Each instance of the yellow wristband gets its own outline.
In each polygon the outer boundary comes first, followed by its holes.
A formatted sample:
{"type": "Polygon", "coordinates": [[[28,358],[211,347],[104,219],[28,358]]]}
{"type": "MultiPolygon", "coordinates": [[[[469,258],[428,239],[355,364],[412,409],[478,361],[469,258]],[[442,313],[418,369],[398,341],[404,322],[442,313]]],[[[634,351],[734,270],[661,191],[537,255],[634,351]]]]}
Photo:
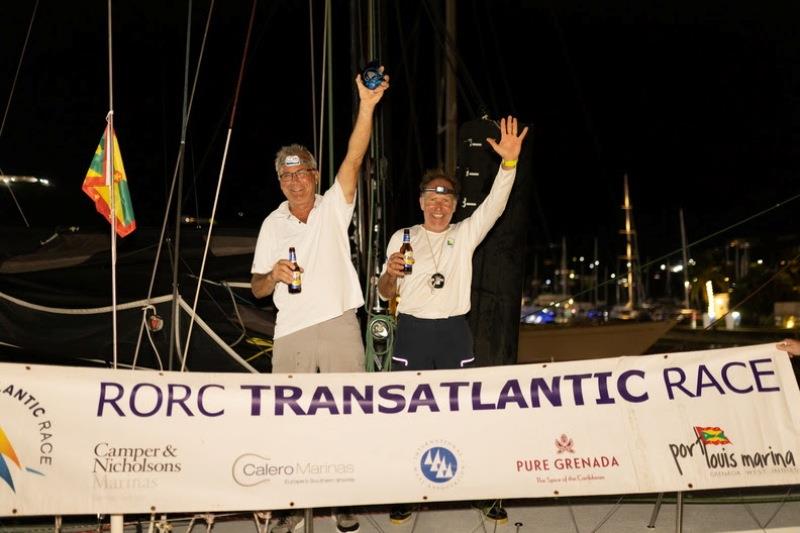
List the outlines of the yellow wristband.
{"type": "Polygon", "coordinates": [[[514,159],[516,160],[512,160],[506,161],[505,159],[502,163],[503,168],[510,169],[514,168],[517,166],[518,160],[514,159]]]}

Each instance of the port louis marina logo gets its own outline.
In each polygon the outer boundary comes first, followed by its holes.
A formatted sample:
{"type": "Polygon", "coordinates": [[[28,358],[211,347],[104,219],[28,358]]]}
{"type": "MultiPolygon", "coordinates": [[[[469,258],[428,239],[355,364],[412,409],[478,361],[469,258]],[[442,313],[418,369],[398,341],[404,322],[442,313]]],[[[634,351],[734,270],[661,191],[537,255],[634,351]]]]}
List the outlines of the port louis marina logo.
{"type": "Polygon", "coordinates": [[[797,472],[796,460],[791,450],[778,450],[767,444],[764,449],[750,450],[737,449],[733,440],[723,428],[715,426],[693,426],[691,432],[691,440],[668,444],[668,448],[678,473],[682,476],[687,465],[699,463],[701,467],[709,471],[712,477],[747,475],[756,475],[766,472],[797,472]]]}
{"type": "Polygon", "coordinates": [[[620,466],[618,458],[614,455],[600,455],[588,453],[582,453],[572,438],[565,434],[561,434],[554,441],[554,455],[546,456],[516,459],[515,468],[518,473],[535,475],[535,482],[539,484],[584,482],[601,480],[605,479],[606,473],[620,466]]]}
{"type": "Polygon", "coordinates": [[[431,488],[438,489],[448,488],[454,485],[460,480],[463,468],[460,459],[461,453],[452,443],[441,441],[427,442],[417,450],[415,461],[417,466],[418,476],[423,483],[431,488]]]}
{"type": "Polygon", "coordinates": [[[312,461],[283,461],[253,453],[245,453],[236,458],[232,465],[232,477],[237,484],[244,487],[250,487],[266,483],[281,483],[287,485],[320,484],[338,484],[355,482],[355,465],[350,463],[323,463],[312,461]]]}
{"type": "Polygon", "coordinates": [[[15,493],[25,481],[27,476],[44,476],[54,463],[55,439],[53,432],[53,423],[49,416],[46,408],[32,392],[13,384],[0,384],[0,490],[9,490],[15,493]],[[18,424],[19,420],[26,423],[18,424]]]}

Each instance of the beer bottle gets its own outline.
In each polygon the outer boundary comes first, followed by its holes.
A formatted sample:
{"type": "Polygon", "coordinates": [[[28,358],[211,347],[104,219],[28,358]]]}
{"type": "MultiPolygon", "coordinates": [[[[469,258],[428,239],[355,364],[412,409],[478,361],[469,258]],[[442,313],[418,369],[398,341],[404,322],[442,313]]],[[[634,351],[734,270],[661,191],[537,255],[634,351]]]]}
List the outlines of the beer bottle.
{"type": "Polygon", "coordinates": [[[301,292],[302,288],[302,284],[300,268],[297,263],[296,253],[294,247],[289,247],[289,259],[293,266],[292,278],[291,282],[288,287],[288,292],[291,294],[296,294],[301,292]]]}
{"type": "Polygon", "coordinates": [[[402,245],[400,251],[403,255],[404,263],[404,268],[403,270],[405,274],[410,274],[412,273],[414,261],[413,250],[410,239],[409,229],[404,229],[402,245]]]}

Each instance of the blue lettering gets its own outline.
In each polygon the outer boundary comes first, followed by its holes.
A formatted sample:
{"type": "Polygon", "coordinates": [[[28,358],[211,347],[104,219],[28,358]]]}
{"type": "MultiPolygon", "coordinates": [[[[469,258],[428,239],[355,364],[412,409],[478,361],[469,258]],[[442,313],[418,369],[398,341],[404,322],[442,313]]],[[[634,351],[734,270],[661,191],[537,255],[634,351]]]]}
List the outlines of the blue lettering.
{"type": "Polygon", "coordinates": [[[562,405],[560,394],[560,377],[556,376],[552,380],[552,385],[549,387],[543,378],[533,378],[531,381],[531,403],[532,407],[537,408],[541,406],[539,395],[540,389],[552,406],[557,407],[562,405]]]}
{"type": "Polygon", "coordinates": [[[665,368],[663,371],[663,376],[665,384],[667,388],[668,395],[671,400],[675,399],[672,388],[677,388],[689,397],[695,397],[692,393],[683,386],[686,376],[682,368],[674,367],[672,368],[665,368]],[[670,376],[672,374],[677,374],[678,380],[677,382],[671,381],[670,376]]]}
{"type": "Polygon", "coordinates": [[[163,400],[163,395],[161,389],[154,384],[148,383],[139,383],[134,386],[131,392],[130,400],[129,402],[132,413],[140,417],[148,417],[154,415],[161,407],[163,400]],[[155,391],[156,396],[155,399],[155,403],[151,411],[147,412],[143,411],[139,411],[136,405],[139,391],[145,388],[145,387],[150,388],[155,391]]]}
{"type": "Polygon", "coordinates": [[[299,387],[276,385],[275,388],[275,416],[284,416],[284,406],[287,405],[296,415],[305,415],[305,413],[297,401],[302,395],[302,391],[299,387]]]}
{"type": "Polygon", "coordinates": [[[728,372],[730,368],[735,366],[742,367],[746,369],[748,367],[744,362],[737,361],[727,363],[723,366],[721,371],[722,375],[722,379],[725,384],[728,388],[736,393],[742,394],[752,392],[753,388],[752,386],[742,389],[737,388],[733,385],[729,379],[728,372]]]}
{"type": "Polygon", "coordinates": [[[437,404],[433,393],[429,384],[420,384],[415,389],[410,400],[408,412],[411,413],[417,412],[420,407],[428,407],[431,412],[439,412],[440,410],[437,404]]]}
{"type": "Polygon", "coordinates": [[[121,384],[112,382],[101,382],[100,387],[100,396],[98,406],[97,416],[99,417],[103,416],[105,404],[109,404],[116,412],[119,417],[124,417],[125,415],[118,405],[117,403],[122,397],[124,393],[124,390],[121,384]],[[107,397],[108,389],[113,387],[116,393],[115,397],[107,397]]]}
{"type": "Polygon", "coordinates": [[[497,409],[505,409],[508,403],[516,403],[519,408],[528,408],[527,404],[523,396],[518,380],[509,380],[504,385],[500,392],[500,396],[497,405],[497,409]]]}
{"type": "Polygon", "coordinates": [[[195,416],[186,405],[186,401],[191,395],[191,389],[189,386],[181,384],[168,384],[167,417],[172,417],[173,405],[178,404],[188,416],[195,416]],[[175,398],[175,391],[176,389],[182,390],[184,394],[182,398],[175,398]]]}
{"type": "Polygon", "coordinates": [[[240,388],[246,390],[251,390],[251,405],[250,416],[260,416],[261,412],[261,392],[267,390],[271,389],[271,386],[265,385],[241,385],[240,388]]]}
{"type": "Polygon", "coordinates": [[[725,394],[725,392],[710,372],[706,366],[701,364],[698,368],[696,396],[702,396],[702,389],[706,387],[715,387],[720,394],[725,394]],[[708,381],[704,380],[704,375],[708,381]]]}
{"type": "Polygon", "coordinates": [[[391,401],[395,403],[394,407],[385,407],[381,404],[378,409],[380,413],[393,414],[402,412],[405,407],[405,397],[401,394],[394,394],[392,390],[398,390],[402,393],[404,390],[404,385],[387,385],[379,389],[378,394],[380,398],[391,401]]]}
{"type": "Polygon", "coordinates": [[[620,376],[617,382],[618,391],[621,397],[625,400],[632,403],[640,403],[648,400],[648,393],[646,392],[639,396],[634,395],[629,391],[627,382],[630,377],[637,376],[643,379],[645,375],[645,372],[640,370],[633,369],[623,372],[620,376]]]}
{"type": "Polygon", "coordinates": [[[328,387],[324,386],[319,386],[315,391],[310,404],[307,414],[310,415],[315,415],[318,409],[327,409],[331,415],[339,415],[338,407],[337,407],[332,393],[328,387]]]}
{"type": "Polygon", "coordinates": [[[564,381],[573,381],[573,394],[575,401],[575,405],[584,405],[584,402],[581,383],[583,379],[590,378],[592,374],[580,374],[576,375],[567,375],[563,376],[564,381]]]}
{"type": "Polygon", "coordinates": [[[369,385],[365,386],[364,395],[361,395],[356,387],[347,385],[343,387],[343,410],[344,414],[352,414],[352,409],[351,405],[353,398],[361,408],[362,412],[366,414],[373,414],[373,386],[369,385]]]}
{"type": "Polygon", "coordinates": [[[474,411],[487,410],[492,410],[496,409],[495,404],[489,403],[481,403],[481,396],[482,382],[474,382],[472,385],[472,407],[474,411]]]}
{"type": "Polygon", "coordinates": [[[198,396],[198,410],[205,416],[213,417],[220,416],[224,413],[224,409],[215,412],[211,412],[206,409],[204,403],[204,395],[207,389],[212,388],[216,388],[224,390],[224,386],[217,384],[208,384],[203,386],[199,389],[198,396]]]}
{"type": "Polygon", "coordinates": [[[768,358],[753,360],[749,361],[752,370],[756,381],[756,387],[759,392],[775,392],[780,391],[780,387],[765,387],[762,382],[761,377],[762,376],[776,375],[773,370],[758,370],[757,365],[761,363],[772,363],[772,359],[768,358]]]}
{"type": "Polygon", "coordinates": [[[613,374],[610,372],[600,372],[594,374],[594,377],[598,379],[598,386],[600,395],[596,402],[596,403],[600,405],[605,404],[615,404],[615,399],[609,396],[608,391],[608,378],[613,374]]]}
{"type": "Polygon", "coordinates": [[[450,411],[459,411],[460,407],[458,393],[459,395],[459,388],[468,386],[470,382],[444,382],[439,385],[449,389],[449,403],[450,411]]]}

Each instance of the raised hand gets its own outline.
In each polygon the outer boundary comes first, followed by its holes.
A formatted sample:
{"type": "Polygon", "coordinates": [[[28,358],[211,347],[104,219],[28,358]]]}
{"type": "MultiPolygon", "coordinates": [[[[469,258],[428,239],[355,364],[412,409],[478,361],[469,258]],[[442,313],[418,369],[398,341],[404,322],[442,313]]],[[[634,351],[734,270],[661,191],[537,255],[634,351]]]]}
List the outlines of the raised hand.
{"type": "Polygon", "coordinates": [[[521,133],[518,134],[518,120],[514,117],[510,115],[506,118],[501,118],[500,123],[500,132],[501,134],[499,142],[489,138],[485,139],[488,143],[501,158],[505,161],[516,161],[521,151],[522,143],[528,132],[528,127],[526,126],[521,133]]]}

